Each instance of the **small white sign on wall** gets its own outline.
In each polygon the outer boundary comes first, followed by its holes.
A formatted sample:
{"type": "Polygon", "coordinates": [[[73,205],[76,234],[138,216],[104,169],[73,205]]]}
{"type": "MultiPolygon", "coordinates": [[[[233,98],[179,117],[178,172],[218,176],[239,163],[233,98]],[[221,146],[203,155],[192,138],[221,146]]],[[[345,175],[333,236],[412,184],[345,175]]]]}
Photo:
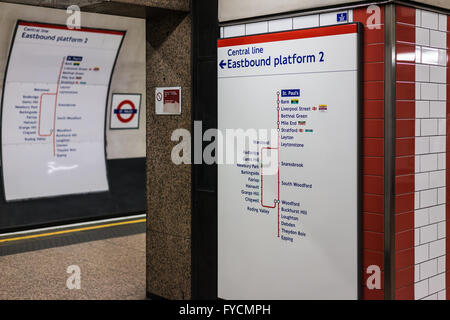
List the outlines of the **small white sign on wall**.
{"type": "Polygon", "coordinates": [[[139,129],[139,119],[141,99],[141,94],[124,94],[114,93],[112,96],[111,110],[110,119],[110,129],[139,129]]]}
{"type": "Polygon", "coordinates": [[[177,115],[181,114],[181,87],[159,87],[155,89],[155,113],[158,115],[177,115]]]}

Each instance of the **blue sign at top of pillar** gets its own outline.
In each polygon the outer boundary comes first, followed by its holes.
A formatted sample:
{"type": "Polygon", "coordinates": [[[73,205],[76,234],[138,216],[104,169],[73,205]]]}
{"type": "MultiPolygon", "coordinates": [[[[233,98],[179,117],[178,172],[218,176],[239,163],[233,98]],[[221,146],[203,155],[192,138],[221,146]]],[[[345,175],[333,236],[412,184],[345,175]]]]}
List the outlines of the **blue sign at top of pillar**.
{"type": "Polygon", "coordinates": [[[281,90],[281,96],[284,97],[300,97],[300,89],[288,89],[284,90],[281,90]]]}
{"type": "Polygon", "coordinates": [[[347,16],[347,12],[341,12],[343,13],[338,13],[337,16],[337,22],[346,22],[348,20],[347,16]]]}

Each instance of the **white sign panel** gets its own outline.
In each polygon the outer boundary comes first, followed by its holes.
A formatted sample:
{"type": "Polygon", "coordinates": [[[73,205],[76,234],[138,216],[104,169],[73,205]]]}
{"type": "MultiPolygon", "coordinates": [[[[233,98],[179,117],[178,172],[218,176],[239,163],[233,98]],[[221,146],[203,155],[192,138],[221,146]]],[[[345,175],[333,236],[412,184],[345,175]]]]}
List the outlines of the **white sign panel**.
{"type": "Polygon", "coordinates": [[[6,201],[91,192],[108,191],[108,186],[105,159],[105,118],[106,104],[111,75],[122,40],[126,32],[83,28],[70,30],[63,26],[24,22],[18,22],[11,50],[6,75],[2,104],[2,168],[6,201]]]}
{"type": "Polygon", "coordinates": [[[358,129],[359,47],[358,24],[343,25],[218,40],[218,127],[224,138],[219,140],[218,195],[218,297],[226,299],[358,299],[358,129]],[[247,143],[231,145],[235,135],[239,136],[239,128],[247,143]]]}
{"type": "Polygon", "coordinates": [[[159,87],[155,89],[155,113],[158,115],[177,115],[181,114],[181,87],[159,87]]]}
{"type": "Polygon", "coordinates": [[[139,121],[141,98],[141,94],[112,94],[112,106],[110,122],[110,129],[139,129],[139,121]]]}

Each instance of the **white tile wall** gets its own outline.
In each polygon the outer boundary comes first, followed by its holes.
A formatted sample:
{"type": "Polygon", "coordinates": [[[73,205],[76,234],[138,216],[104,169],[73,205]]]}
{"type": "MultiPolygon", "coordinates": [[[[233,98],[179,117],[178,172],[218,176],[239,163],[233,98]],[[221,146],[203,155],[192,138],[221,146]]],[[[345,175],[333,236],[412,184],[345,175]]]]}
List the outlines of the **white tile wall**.
{"type": "Polygon", "coordinates": [[[446,49],[438,49],[438,65],[443,66],[445,67],[447,63],[447,53],[446,49]]]}
{"type": "Polygon", "coordinates": [[[430,149],[430,141],[429,137],[416,137],[415,140],[415,154],[424,154],[429,153],[430,149]]]}
{"type": "Polygon", "coordinates": [[[437,119],[422,119],[420,124],[421,128],[420,133],[421,131],[421,136],[428,136],[437,135],[437,130],[438,130],[437,126],[438,124],[437,119]]]}
{"type": "MultiPolygon", "coordinates": [[[[414,242],[415,247],[420,245],[420,229],[416,228],[414,231],[415,235],[414,242]]],[[[417,275],[419,275],[419,269],[420,271],[419,265],[415,265],[415,271],[417,275]]],[[[420,276],[415,276],[415,282],[420,281],[419,277],[420,276]]]]}
{"type": "Polygon", "coordinates": [[[438,135],[445,135],[446,133],[446,119],[439,119],[438,122],[438,135]]]}
{"type": "MultiPolygon", "coordinates": [[[[420,166],[419,170],[422,171],[430,171],[437,170],[438,166],[438,155],[436,154],[427,154],[420,156],[419,159],[418,158],[420,166]]],[[[426,173],[422,173],[426,175],[428,174],[426,173]]]]}
{"type": "Polygon", "coordinates": [[[424,28],[437,30],[439,25],[439,17],[437,13],[432,12],[428,11],[420,10],[421,12],[421,22],[420,26],[424,27],[424,28]]]}
{"type": "Polygon", "coordinates": [[[421,58],[420,62],[426,64],[432,64],[437,65],[439,62],[439,51],[437,48],[421,47],[421,58]]]}
{"type": "Polygon", "coordinates": [[[439,239],[439,240],[431,242],[429,245],[429,257],[432,258],[436,258],[445,255],[445,239],[439,239]]]}
{"type": "MultiPolygon", "coordinates": [[[[415,102],[416,110],[416,118],[428,118],[429,116],[429,108],[430,104],[429,101],[417,101],[415,102]]],[[[416,70],[416,77],[418,76],[416,70]]],[[[416,69],[417,71],[417,68],[416,69]]]]}
{"type": "MultiPolygon", "coordinates": [[[[424,226],[429,224],[429,209],[427,208],[423,208],[425,209],[421,209],[415,210],[414,219],[415,227],[419,233],[419,237],[420,235],[420,227],[424,226]]],[[[419,243],[420,245],[420,240],[419,243]]]]}
{"type": "Polygon", "coordinates": [[[287,18],[285,19],[269,20],[268,25],[269,23],[269,32],[274,32],[281,31],[292,30],[293,28],[293,19],[291,18],[287,18]]]}
{"type": "MultiPolygon", "coordinates": [[[[415,136],[421,136],[421,121],[420,119],[416,119],[415,122],[415,136]]],[[[418,172],[421,170],[416,170],[416,172],[418,172]]]]}
{"type": "Polygon", "coordinates": [[[435,171],[428,173],[430,174],[429,179],[430,179],[430,183],[429,187],[432,188],[444,187],[445,186],[446,178],[445,170],[440,170],[442,171],[435,171]]]}
{"type": "Polygon", "coordinates": [[[438,155],[438,169],[446,169],[446,153],[442,153],[438,155]]]}
{"type": "Polygon", "coordinates": [[[438,100],[445,101],[446,101],[446,85],[444,84],[438,84],[438,100]]]}
{"type": "Polygon", "coordinates": [[[415,210],[420,208],[420,194],[419,192],[415,192],[414,203],[414,208],[415,210]]]}
{"type": "Polygon", "coordinates": [[[424,190],[429,188],[429,174],[427,173],[419,173],[415,175],[415,191],[417,191],[424,190]]]}
{"type": "Polygon", "coordinates": [[[421,63],[422,59],[422,48],[420,46],[416,46],[415,51],[416,62],[419,63],[421,63]]]}
{"type": "Polygon", "coordinates": [[[430,30],[430,46],[433,47],[441,48],[445,49],[446,47],[446,32],[438,31],[434,30],[430,30]]]}
{"type": "Polygon", "coordinates": [[[430,66],[428,65],[420,64],[416,64],[415,68],[416,80],[419,81],[428,82],[430,79],[430,66]]]}
{"type": "Polygon", "coordinates": [[[445,221],[446,216],[445,205],[440,205],[430,208],[429,209],[429,223],[431,224],[435,224],[438,222],[445,221]]]}
{"type": "Polygon", "coordinates": [[[437,294],[434,294],[423,298],[422,300],[438,300],[438,298],[437,294]]]}
{"type": "Polygon", "coordinates": [[[443,221],[438,224],[438,239],[446,238],[446,223],[447,222],[443,221]]]}
{"type": "Polygon", "coordinates": [[[416,44],[419,45],[429,46],[430,42],[430,33],[429,29],[422,28],[418,27],[416,27],[416,44]]]}
{"type": "Polygon", "coordinates": [[[224,39],[225,38],[241,36],[244,36],[245,34],[245,25],[243,24],[239,24],[241,25],[236,25],[228,26],[224,27],[223,32],[224,39]]]}
{"type": "Polygon", "coordinates": [[[431,242],[437,240],[437,225],[435,224],[431,225],[428,225],[420,228],[420,243],[423,244],[431,242]]]}
{"type": "Polygon", "coordinates": [[[439,24],[438,22],[439,28],[437,28],[441,31],[447,32],[447,16],[443,14],[439,14],[439,24]]]}
{"type": "Polygon", "coordinates": [[[434,83],[424,82],[425,83],[421,83],[420,88],[421,91],[420,94],[421,99],[426,100],[438,100],[439,95],[438,86],[438,85],[434,83]]]}
{"type": "MultiPolygon", "coordinates": [[[[446,67],[440,66],[429,66],[429,69],[427,69],[429,72],[429,79],[430,82],[441,83],[446,83],[446,67]]],[[[429,81],[428,80],[424,80],[427,81],[429,81]]]]}
{"type": "Polygon", "coordinates": [[[443,273],[430,278],[429,281],[429,293],[431,294],[436,293],[440,291],[445,289],[445,274],[443,273]]]}
{"type": "Polygon", "coordinates": [[[438,202],[439,206],[441,204],[445,204],[446,200],[446,187],[441,187],[443,188],[438,188],[438,202]]]}
{"type": "Polygon", "coordinates": [[[422,281],[415,283],[415,299],[421,299],[427,296],[428,294],[428,280],[423,280],[425,281],[422,281]]]}
{"type": "Polygon", "coordinates": [[[353,22],[353,10],[348,10],[348,22],[353,22]]]}
{"type": "Polygon", "coordinates": [[[430,138],[430,152],[438,152],[436,153],[442,152],[446,152],[446,144],[445,146],[446,140],[446,136],[433,136],[431,137],[430,138]]]}
{"type": "Polygon", "coordinates": [[[420,82],[416,82],[415,85],[415,98],[416,100],[420,100],[421,98],[421,84],[420,82]]]}
{"type": "Polygon", "coordinates": [[[438,191],[438,204],[445,204],[446,202],[446,187],[442,187],[444,188],[439,188],[438,191]]]}
{"type": "Polygon", "coordinates": [[[244,24],[239,24],[222,27],[220,29],[220,37],[225,38],[249,35],[271,32],[285,31],[289,30],[316,27],[320,26],[333,25],[343,23],[353,22],[353,10],[345,10],[343,11],[338,11],[321,14],[309,15],[290,18],[275,19],[259,22],[244,24]],[[338,21],[338,14],[342,18],[342,14],[346,14],[347,18],[347,21],[338,21]]]}
{"type": "Polygon", "coordinates": [[[438,258],[438,273],[440,273],[445,272],[446,264],[446,257],[444,256],[438,258]]]}
{"type": "Polygon", "coordinates": [[[435,205],[437,205],[437,189],[430,189],[426,190],[420,191],[420,206],[421,208],[428,207],[435,205]]]}
{"type": "MultiPolygon", "coordinates": [[[[417,156],[416,154],[415,159],[415,173],[419,173],[421,169],[420,168],[420,156],[417,156]]],[[[420,124],[420,120],[417,119],[415,120],[416,124],[416,134],[414,135],[418,136],[417,131],[418,133],[417,126],[421,125],[420,124]]]]}
{"type": "Polygon", "coordinates": [[[246,31],[246,35],[250,35],[263,33],[267,33],[269,29],[268,28],[268,22],[266,21],[262,21],[264,22],[259,22],[246,24],[245,31],[246,31]]]}
{"type": "Polygon", "coordinates": [[[415,161],[420,163],[415,165],[415,212],[414,216],[415,238],[415,299],[445,299],[445,278],[446,258],[445,254],[446,220],[446,120],[446,68],[447,16],[421,10],[416,10],[416,65],[415,69],[416,93],[416,127],[416,151],[415,161]]]}
{"type": "Polygon", "coordinates": [[[305,16],[297,17],[293,18],[293,27],[294,29],[298,29],[314,27],[318,27],[319,25],[319,16],[317,15],[308,15],[310,16],[305,16]]]}
{"type": "Polygon", "coordinates": [[[415,17],[416,26],[420,26],[421,24],[421,12],[420,10],[416,10],[416,19],[415,17]]]}
{"type": "Polygon", "coordinates": [[[420,265],[420,278],[421,280],[429,278],[437,274],[438,272],[438,268],[437,263],[438,265],[438,260],[436,259],[432,260],[429,260],[421,264],[420,265]]]}

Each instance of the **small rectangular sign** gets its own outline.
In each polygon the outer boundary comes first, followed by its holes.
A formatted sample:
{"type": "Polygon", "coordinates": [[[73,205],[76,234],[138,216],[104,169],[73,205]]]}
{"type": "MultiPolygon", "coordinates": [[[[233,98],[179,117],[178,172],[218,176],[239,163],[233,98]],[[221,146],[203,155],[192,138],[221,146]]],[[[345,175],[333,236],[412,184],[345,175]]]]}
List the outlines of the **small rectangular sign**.
{"type": "Polygon", "coordinates": [[[337,22],[347,22],[348,18],[347,17],[347,12],[341,12],[343,13],[338,13],[337,16],[337,22]]]}
{"type": "Polygon", "coordinates": [[[181,115],[181,87],[159,87],[155,89],[155,113],[158,115],[181,115]]]}
{"type": "Polygon", "coordinates": [[[298,89],[294,89],[290,90],[281,90],[281,96],[284,97],[299,97],[300,95],[300,90],[298,89]]]}
{"type": "Polygon", "coordinates": [[[68,56],[67,59],[67,61],[71,61],[80,62],[82,61],[82,57],[80,56],[68,56]]]}

